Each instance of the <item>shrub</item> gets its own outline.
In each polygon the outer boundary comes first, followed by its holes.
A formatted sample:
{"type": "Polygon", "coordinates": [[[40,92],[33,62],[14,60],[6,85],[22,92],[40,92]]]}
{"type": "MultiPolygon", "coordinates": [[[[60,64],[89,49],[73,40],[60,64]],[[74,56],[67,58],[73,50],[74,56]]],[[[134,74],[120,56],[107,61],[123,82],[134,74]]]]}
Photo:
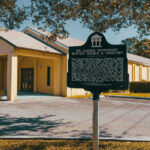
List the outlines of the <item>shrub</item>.
{"type": "Polygon", "coordinates": [[[150,82],[146,82],[143,81],[139,82],[130,82],[129,87],[130,92],[133,93],[150,93],[150,82]]]}

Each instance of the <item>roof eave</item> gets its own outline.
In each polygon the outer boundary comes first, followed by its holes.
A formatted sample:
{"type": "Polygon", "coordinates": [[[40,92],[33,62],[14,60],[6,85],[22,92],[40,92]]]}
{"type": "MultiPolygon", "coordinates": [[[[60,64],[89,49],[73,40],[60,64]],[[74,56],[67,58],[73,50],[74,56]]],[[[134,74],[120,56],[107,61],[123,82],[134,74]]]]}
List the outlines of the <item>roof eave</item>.
{"type": "Polygon", "coordinates": [[[7,43],[15,48],[18,47],[16,45],[9,41],[5,38],[1,36],[0,35],[0,39],[1,39],[7,43]]]}
{"type": "MultiPolygon", "coordinates": [[[[23,32],[27,32],[25,31],[30,30],[35,33],[41,36],[46,37],[45,35],[37,31],[32,28],[27,26],[24,30],[21,31],[23,32]]],[[[60,42],[56,41],[54,41],[54,43],[68,50],[69,50],[69,47],[60,42]]]]}
{"type": "Polygon", "coordinates": [[[19,49],[28,50],[36,51],[40,52],[53,54],[62,55],[61,53],[57,53],[53,52],[45,51],[38,49],[29,48],[23,47],[16,47],[15,50],[21,50],[19,49]]]}

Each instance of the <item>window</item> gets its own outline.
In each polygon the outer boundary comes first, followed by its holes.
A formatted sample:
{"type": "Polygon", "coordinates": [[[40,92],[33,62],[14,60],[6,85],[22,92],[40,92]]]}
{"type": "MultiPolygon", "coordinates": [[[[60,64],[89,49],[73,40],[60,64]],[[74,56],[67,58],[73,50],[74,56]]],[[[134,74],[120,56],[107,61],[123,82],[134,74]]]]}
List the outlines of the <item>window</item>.
{"type": "Polygon", "coordinates": [[[47,67],[47,86],[50,86],[50,67],[47,67]]]}

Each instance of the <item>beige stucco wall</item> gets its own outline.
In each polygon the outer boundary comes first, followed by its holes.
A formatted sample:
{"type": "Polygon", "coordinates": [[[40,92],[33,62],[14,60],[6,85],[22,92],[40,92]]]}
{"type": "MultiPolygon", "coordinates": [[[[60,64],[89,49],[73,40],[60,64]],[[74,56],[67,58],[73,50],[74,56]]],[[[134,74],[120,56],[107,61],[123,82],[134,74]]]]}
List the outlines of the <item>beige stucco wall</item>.
{"type": "Polygon", "coordinates": [[[34,68],[34,58],[30,57],[24,57],[20,56],[19,58],[18,56],[18,90],[21,90],[21,69],[24,68],[34,68]]]}
{"type": "Polygon", "coordinates": [[[54,62],[52,60],[38,59],[37,60],[37,91],[39,92],[53,94],[54,81],[54,62]],[[47,67],[50,67],[50,73],[51,71],[50,78],[50,86],[47,86],[47,67]]]}
{"type": "Polygon", "coordinates": [[[54,55],[48,54],[46,55],[41,52],[33,52],[27,51],[31,53],[26,53],[20,50],[21,51],[18,51],[19,58],[18,65],[18,90],[21,90],[21,68],[34,68],[34,92],[38,92],[52,94],[54,95],[67,96],[67,86],[66,88],[67,82],[67,56],[63,55],[54,55]],[[47,85],[47,67],[50,67],[50,86],[47,85]],[[34,57],[29,57],[29,55],[36,56],[34,57]],[[23,54],[26,55],[28,56],[23,56],[23,54]]]}
{"type": "Polygon", "coordinates": [[[0,55],[6,55],[12,53],[12,52],[14,49],[14,47],[6,42],[4,40],[0,39],[0,55]]]}
{"type": "Polygon", "coordinates": [[[34,84],[36,84],[36,88],[34,85],[34,87],[37,93],[38,92],[52,94],[53,94],[54,80],[54,61],[52,60],[44,59],[29,57],[21,57],[23,56],[19,57],[19,64],[18,68],[19,66],[18,73],[18,90],[21,90],[21,68],[34,68],[34,84]],[[47,69],[48,65],[51,69],[50,80],[50,86],[47,86],[47,69]]]}

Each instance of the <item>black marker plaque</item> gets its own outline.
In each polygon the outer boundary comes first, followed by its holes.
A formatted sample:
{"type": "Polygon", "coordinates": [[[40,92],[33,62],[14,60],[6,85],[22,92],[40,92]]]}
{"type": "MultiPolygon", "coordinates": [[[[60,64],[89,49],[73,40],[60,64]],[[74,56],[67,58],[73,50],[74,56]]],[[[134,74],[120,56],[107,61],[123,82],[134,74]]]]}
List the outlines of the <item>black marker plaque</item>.
{"type": "Polygon", "coordinates": [[[67,83],[68,87],[75,88],[84,88],[84,89],[92,92],[93,94],[93,150],[98,150],[99,148],[99,120],[98,122],[99,116],[99,102],[100,98],[99,97],[100,93],[111,89],[112,90],[124,90],[128,89],[129,78],[127,73],[128,69],[127,53],[126,49],[126,45],[112,45],[107,42],[105,38],[101,33],[96,32],[92,34],[91,34],[88,39],[87,41],[83,46],[69,47],[68,73],[68,79],[67,83]]]}
{"type": "Polygon", "coordinates": [[[69,51],[68,70],[68,87],[75,88],[83,88],[87,90],[98,89],[102,91],[110,90],[124,90],[128,89],[128,72],[127,74],[128,67],[127,56],[126,45],[112,45],[107,42],[105,38],[101,33],[97,32],[96,32],[92,34],[91,34],[88,39],[86,43],[83,46],[69,47],[69,51]]]}

